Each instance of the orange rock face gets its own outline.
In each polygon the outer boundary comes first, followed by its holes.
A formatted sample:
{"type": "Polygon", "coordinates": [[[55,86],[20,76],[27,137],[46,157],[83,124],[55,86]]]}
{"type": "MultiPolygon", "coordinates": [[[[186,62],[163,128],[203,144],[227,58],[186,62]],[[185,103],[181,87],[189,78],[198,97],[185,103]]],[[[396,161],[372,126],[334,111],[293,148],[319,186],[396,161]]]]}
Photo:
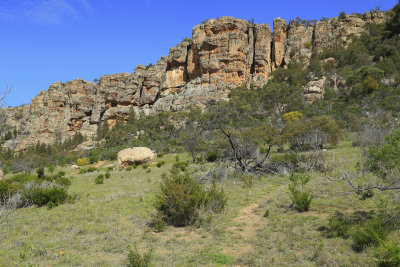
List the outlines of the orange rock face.
{"type": "Polygon", "coordinates": [[[273,22],[273,56],[274,60],[273,61],[273,70],[277,68],[282,66],[284,56],[285,52],[285,46],[287,35],[286,33],[287,29],[287,24],[285,20],[280,18],[275,18],[273,22]]]}
{"type": "MultiPolygon", "coordinates": [[[[170,49],[168,56],[164,56],[153,66],[136,66],[134,73],[121,73],[102,76],[97,84],[79,79],[64,83],[58,82],[50,85],[48,91],[43,91],[33,99],[30,105],[6,109],[6,124],[21,131],[17,150],[38,142],[50,143],[57,139],[62,140],[78,131],[87,136],[94,136],[100,123],[107,121],[111,127],[119,116],[125,120],[132,108],[138,116],[168,110],[177,111],[192,103],[202,106],[211,101],[225,100],[230,89],[240,85],[249,85],[262,86],[267,82],[271,72],[280,67],[286,67],[292,60],[297,60],[307,65],[313,52],[319,51],[339,38],[346,43],[348,34],[359,35],[364,32],[363,26],[367,23],[379,23],[385,21],[385,12],[367,13],[363,15],[348,15],[345,19],[334,18],[314,23],[303,24],[298,21],[291,21],[288,26],[286,21],[280,18],[274,19],[273,32],[267,24],[257,24],[230,17],[222,17],[218,19],[211,19],[193,28],[191,39],[187,39],[170,49]]],[[[310,88],[305,94],[310,102],[323,96],[323,89],[317,92],[310,88]]]]}

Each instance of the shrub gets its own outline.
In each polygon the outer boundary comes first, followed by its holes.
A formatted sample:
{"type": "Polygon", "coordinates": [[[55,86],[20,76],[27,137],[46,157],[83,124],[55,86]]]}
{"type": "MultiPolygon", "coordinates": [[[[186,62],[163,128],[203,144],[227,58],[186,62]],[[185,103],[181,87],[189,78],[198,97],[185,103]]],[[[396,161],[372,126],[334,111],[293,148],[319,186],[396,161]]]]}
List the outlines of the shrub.
{"type": "Polygon", "coordinates": [[[39,179],[44,179],[45,177],[44,171],[44,167],[42,166],[40,166],[36,171],[37,174],[39,179]]]}
{"type": "Polygon", "coordinates": [[[105,178],[108,179],[111,177],[110,173],[108,172],[105,173],[105,178]]]}
{"type": "Polygon", "coordinates": [[[357,228],[357,229],[353,235],[354,244],[353,245],[354,250],[359,251],[361,251],[366,247],[373,245],[377,245],[381,242],[385,240],[387,236],[387,231],[380,220],[378,219],[374,219],[370,221],[369,221],[362,227],[357,228]]]}
{"type": "Polygon", "coordinates": [[[109,171],[113,171],[113,166],[112,168],[111,166],[106,169],[109,171]]]}
{"type": "Polygon", "coordinates": [[[80,169],[79,174],[83,174],[87,173],[87,169],[80,169]]]}
{"type": "Polygon", "coordinates": [[[341,11],[343,12],[340,12],[339,17],[339,19],[344,20],[342,19],[346,19],[346,15],[345,11],[341,11]]]}
{"type": "Polygon", "coordinates": [[[344,214],[340,212],[336,212],[334,215],[329,218],[329,227],[330,227],[328,235],[330,237],[336,237],[336,236],[344,238],[348,238],[349,236],[349,231],[351,227],[351,221],[344,214]]]}
{"type": "Polygon", "coordinates": [[[57,205],[53,202],[48,202],[47,205],[48,209],[51,209],[55,207],[57,205]]]}
{"type": "Polygon", "coordinates": [[[58,177],[62,177],[66,175],[66,172],[64,171],[59,171],[57,174],[58,177]]]}
{"type": "Polygon", "coordinates": [[[159,169],[162,165],[162,163],[161,162],[157,162],[157,165],[156,165],[159,169]]]}
{"type": "Polygon", "coordinates": [[[182,171],[185,171],[187,166],[188,166],[188,162],[175,162],[172,167],[174,169],[178,169],[182,171]]]}
{"type": "Polygon", "coordinates": [[[147,164],[143,164],[142,167],[144,169],[146,169],[150,166],[147,164]]]}
{"type": "Polygon", "coordinates": [[[176,226],[185,226],[194,223],[199,217],[199,210],[203,207],[206,197],[206,193],[203,186],[195,182],[194,179],[189,176],[184,174],[185,175],[177,175],[171,178],[163,178],[163,182],[161,186],[161,191],[156,202],[156,207],[162,218],[169,223],[176,226]]]}
{"type": "Polygon", "coordinates": [[[150,266],[151,258],[152,260],[152,255],[153,251],[151,250],[147,252],[142,255],[138,250],[136,247],[134,249],[129,251],[128,258],[128,262],[127,266],[130,267],[145,267],[150,266]]]}
{"type": "Polygon", "coordinates": [[[215,182],[213,182],[211,188],[208,190],[206,200],[206,206],[210,208],[213,212],[218,213],[222,212],[224,210],[227,200],[226,193],[225,195],[224,191],[222,187],[219,191],[217,188],[215,182]]]}
{"type": "Polygon", "coordinates": [[[308,49],[312,49],[312,42],[308,41],[309,42],[304,43],[304,47],[308,49]]]}
{"type": "Polygon", "coordinates": [[[376,250],[375,255],[376,260],[377,258],[378,266],[383,267],[393,267],[400,266],[400,246],[392,242],[382,242],[381,246],[376,250]]]}
{"type": "Polygon", "coordinates": [[[95,179],[95,184],[103,184],[104,182],[104,176],[105,175],[102,174],[98,175],[95,179]]]}
{"type": "Polygon", "coordinates": [[[127,171],[131,171],[132,170],[132,166],[128,166],[125,170],[127,171]]]}
{"type": "Polygon", "coordinates": [[[55,166],[51,165],[48,167],[49,172],[52,173],[54,172],[55,168],[55,166]]]}
{"type": "Polygon", "coordinates": [[[213,151],[211,151],[207,153],[206,157],[206,161],[211,162],[215,162],[217,160],[218,156],[217,152],[213,151]]]}
{"type": "Polygon", "coordinates": [[[146,171],[146,173],[150,173],[151,171],[151,169],[149,167],[146,171]]]}
{"type": "Polygon", "coordinates": [[[266,210],[264,213],[263,217],[269,217],[270,213],[270,211],[271,210],[267,209],[266,210]]]}
{"type": "Polygon", "coordinates": [[[77,165],[80,166],[84,166],[89,164],[90,162],[89,158],[81,158],[77,159],[77,165]]]}
{"type": "Polygon", "coordinates": [[[9,172],[9,167],[8,166],[4,166],[2,169],[4,175],[7,175],[9,172]]]}
{"type": "Polygon", "coordinates": [[[226,202],[226,197],[223,191],[216,188],[215,183],[207,192],[204,187],[204,186],[196,181],[186,173],[184,174],[178,174],[168,178],[169,177],[164,176],[160,192],[155,203],[156,208],[159,214],[159,218],[161,218],[168,223],[177,226],[184,226],[196,223],[200,217],[200,213],[209,209],[215,212],[222,212],[226,202]]]}
{"type": "Polygon", "coordinates": [[[179,155],[175,155],[175,161],[178,162],[179,162],[179,159],[180,161],[179,155]]]}
{"type": "Polygon", "coordinates": [[[39,184],[33,184],[29,186],[22,190],[22,195],[25,200],[29,203],[30,202],[40,207],[46,205],[50,202],[53,202],[56,206],[62,203],[68,198],[67,190],[65,187],[49,184],[43,184],[37,185],[39,184]]]}
{"type": "Polygon", "coordinates": [[[386,136],[384,142],[371,148],[367,152],[367,158],[366,165],[370,171],[374,173],[384,180],[390,180],[389,178],[397,176],[400,170],[400,131],[397,130],[386,136]]]}
{"type": "Polygon", "coordinates": [[[292,183],[292,184],[289,185],[289,190],[291,194],[291,197],[298,210],[305,212],[310,210],[311,200],[312,202],[312,196],[308,193],[310,192],[306,191],[305,186],[309,181],[311,177],[309,175],[305,174],[291,173],[290,179],[292,183]]]}
{"type": "Polygon", "coordinates": [[[56,179],[55,180],[56,183],[66,187],[69,187],[71,184],[71,180],[65,177],[60,177],[56,179]]]}
{"type": "Polygon", "coordinates": [[[165,155],[162,153],[158,153],[157,156],[159,158],[161,158],[165,155]]]}
{"type": "Polygon", "coordinates": [[[87,170],[87,172],[90,172],[88,173],[93,172],[98,170],[94,167],[89,167],[87,170]]]}
{"type": "Polygon", "coordinates": [[[159,218],[156,218],[152,220],[149,225],[155,232],[164,232],[166,224],[165,226],[165,224],[163,220],[159,218]]]}
{"type": "Polygon", "coordinates": [[[99,159],[98,155],[90,155],[89,159],[91,164],[97,163],[99,160],[99,159]]]}
{"type": "Polygon", "coordinates": [[[298,122],[303,119],[303,114],[298,111],[294,111],[286,113],[282,116],[282,117],[285,122],[298,122]]]}

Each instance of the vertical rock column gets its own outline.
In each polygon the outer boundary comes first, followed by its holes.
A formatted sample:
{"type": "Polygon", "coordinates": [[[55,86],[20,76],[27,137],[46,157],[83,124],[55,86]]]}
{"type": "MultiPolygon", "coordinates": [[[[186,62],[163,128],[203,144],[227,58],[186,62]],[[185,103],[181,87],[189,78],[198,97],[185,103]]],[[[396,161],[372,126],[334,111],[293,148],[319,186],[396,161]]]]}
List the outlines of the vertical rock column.
{"type": "Polygon", "coordinates": [[[287,24],[285,20],[280,18],[275,18],[273,21],[273,60],[272,71],[282,66],[285,53],[285,49],[287,34],[287,24]]]}
{"type": "Polygon", "coordinates": [[[271,72],[272,61],[271,60],[272,53],[271,49],[272,39],[272,32],[270,28],[267,24],[263,24],[259,25],[255,25],[254,50],[254,60],[252,68],[253,68],[252,73],[253,74],[252,81],[256,87],[264,85],[267,81],[268,77],[271,72]]]}

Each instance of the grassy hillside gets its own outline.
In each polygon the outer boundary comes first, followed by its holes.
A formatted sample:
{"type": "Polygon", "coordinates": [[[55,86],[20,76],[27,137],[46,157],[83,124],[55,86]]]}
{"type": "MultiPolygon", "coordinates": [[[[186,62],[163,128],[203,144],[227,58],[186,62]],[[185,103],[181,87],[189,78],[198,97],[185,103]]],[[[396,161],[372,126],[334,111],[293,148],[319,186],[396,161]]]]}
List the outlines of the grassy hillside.
{"type": "MultiPolygon", "coordinates": [[[[78,195],[74,203],[67,203],[50,209],[46,207],[17,209],[1,219],[11,219],[0,231],[0,256],[3,266],[51,266],[60,265],[83,266],[121,266],[125,264],[129,247],[137,246],[140,251],[144,252],[153,249],[152,266],[223,266],[238,265],[263,266],[267,265],[284,266],[368,266],[374,264],[373,248],[369,248],[360,253],[356,252],[352,249],[353,239],[329,238],[324,234],[330,218],[337,210],[349,215],[366,216],[379,210],[383,202],[393,199],[393,193],[377,193],[372,199],[362,200],[355,194],[349,193],[349,188],[342,182],[331,182],[320,173],[313,173],[311,182],[307,185],[314,198],[309,212],[298,212],[292,205],[288,189],[289,180],[288,175],[268,176],[253,180],[251,185],[238,177],[225,179],[217,184],[223,186],[228,197],[227,207],[223,213],[214,216],[210,222],[205,222],[199,227],[180,227],[167,226],[164,232],[156,233],[147,225],[156,212],[153,203],[158,192],[162,173],[170,169],[169,165],[175,162],[175,157],[171,154],[162,157],[166,164],[160,168],[152,164],[150,172],[140,167],[129,171],[116,169],[111,172],[111,179],[105,179],[104,184],[95,185],[94,179],[100,173],[104,173],[108,165],[115,162],[106,162],[97,172],[82,174],[69,168],[55,169],[66,171],[72,182],[69,193],[78,195]]],[[[343,159],[344,165],[337,166],[337,171],[354,168],[361,151],[344,143],[339,148],[325,152],[330,160],[343,159]]],[[[211,163],[207,164],[190,164],[189,172],[206,171],[211,163]]],[[[389,239],[398,240],[400,236],[399,230],[390,233],[389,239]]],[[[180,154],[181,160],[189,160],[189,155],[180,154]]]]}

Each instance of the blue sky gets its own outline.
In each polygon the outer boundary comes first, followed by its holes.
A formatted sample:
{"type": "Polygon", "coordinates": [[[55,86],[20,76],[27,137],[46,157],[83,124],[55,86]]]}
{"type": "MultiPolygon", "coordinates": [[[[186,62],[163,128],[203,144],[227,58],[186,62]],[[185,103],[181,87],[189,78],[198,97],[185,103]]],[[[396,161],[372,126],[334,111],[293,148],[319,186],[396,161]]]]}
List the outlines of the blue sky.
{"type": "Polygon", "coordinates": [[[298,17],[305,19],[317,19],[336,16],[342,11],[348,13],[368,11],[378,6],[384,11],[392,7],[399,1],[395,0],[338,0],[334,1],[316,0],[301,1],[287,0],[283,1],[229,0],[173,0],[167,1],[143,0],[0,0],[0,88],[4,88],[6,78],[15,89],[6,99],[6,106],[15,106],[27,103],[42,90],[47,90],[49,84],[58,81],[64,82],[78,77],[90,81],[103,75],[121,72],[133,72],[135,65],[154,63],[163,55],[167,55],[170,47],[174,46],[186,37],[191,37],[192,27],[204,20],[224,16],[231,16],[248,20],[253,18],[256,23],[268,23],[271,27],[274,16],[289,20],[298,17]]]}

